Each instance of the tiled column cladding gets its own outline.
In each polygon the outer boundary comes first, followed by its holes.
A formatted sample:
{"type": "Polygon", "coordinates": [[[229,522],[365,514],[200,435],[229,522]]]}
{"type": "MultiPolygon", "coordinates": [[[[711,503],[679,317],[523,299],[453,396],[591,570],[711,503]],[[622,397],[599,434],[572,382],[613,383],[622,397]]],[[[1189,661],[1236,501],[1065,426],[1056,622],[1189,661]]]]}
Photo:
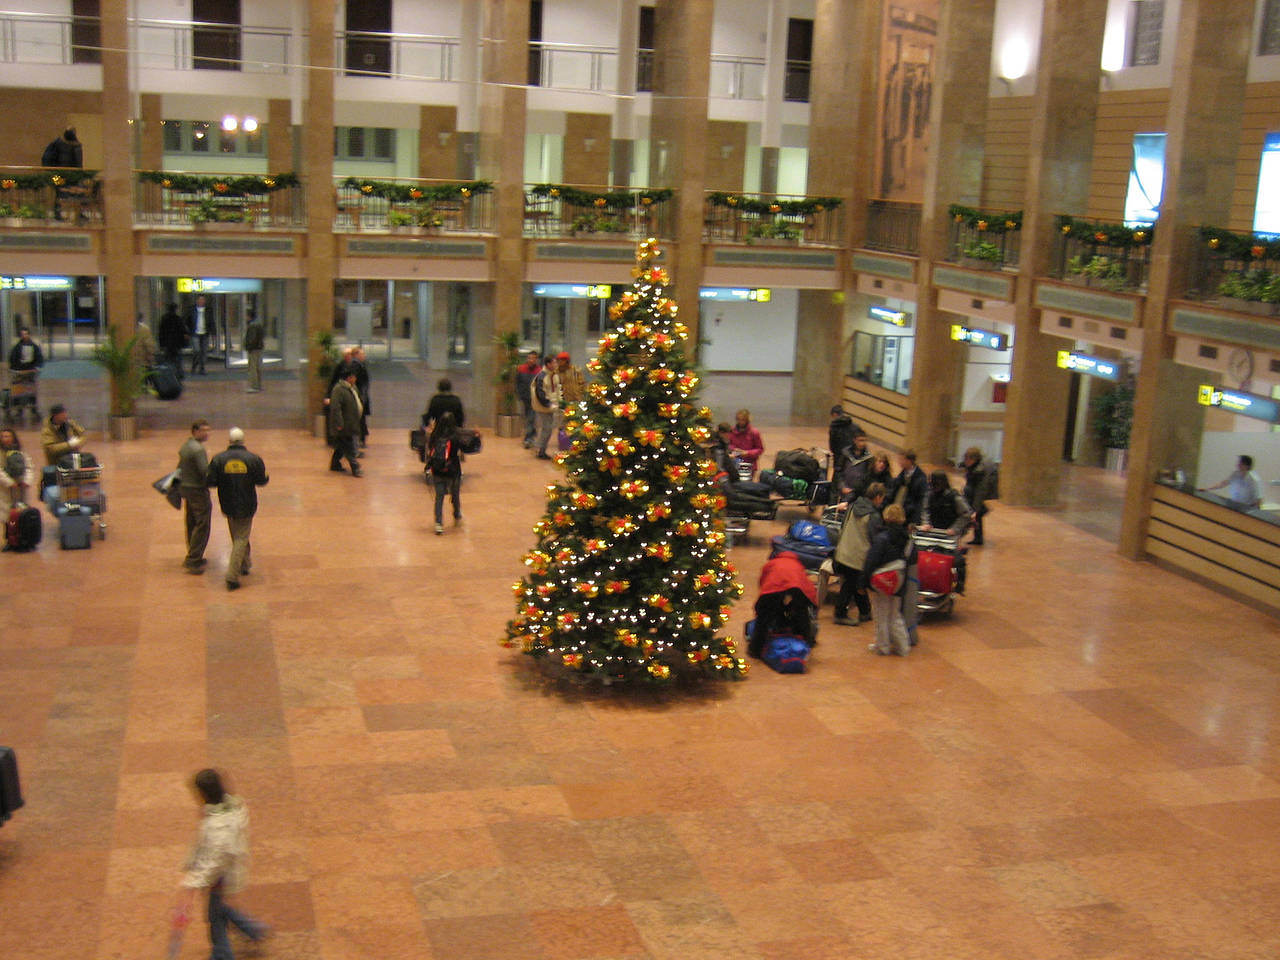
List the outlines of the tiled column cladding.
{"type": "Polygon", "coordinates": [[[104,0],[101,5],[102,81],[102,122],[105,237],[106,315],[108,323],[115,325],[123,338],[131,337],[135,322],[135,287],[133,278],[137,273],[132,224],[134,191],[132,167],[133,129],[131,123],[128,53],[128,3],[124,0],[104,0]]]}
{"type": "Polygon", "coordinates": [[[321,410],[326,385],[315,373],[322,357],[316,342],[316,334],[333,326],[333,282],[337,272],[336,241],[333,232],[335,206],[333,180],[334,104],[334,4],[320,0],[310,0],[306,89],[307,103],[305,112],[308,119],[303,132],[303,151],[308,225],[306,271],[306,320],[308,369],[300,379],[307,419],[321,410]]]}

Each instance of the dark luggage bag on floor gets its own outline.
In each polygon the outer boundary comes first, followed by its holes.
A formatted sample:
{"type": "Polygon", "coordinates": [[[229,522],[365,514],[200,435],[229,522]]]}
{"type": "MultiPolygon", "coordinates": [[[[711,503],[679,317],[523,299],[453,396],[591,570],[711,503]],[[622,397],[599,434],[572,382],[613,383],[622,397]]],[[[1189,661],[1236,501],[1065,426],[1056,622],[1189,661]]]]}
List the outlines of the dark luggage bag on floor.
{"type": "Polygon", "coordinates": [[[8,820],[15,811],[25,805],[21,794],[16,755],[11,748],[0,746],[0,825],[8,820]]]}
{"type": "Polygon", "coordinates": [[[16,504],[11,508],[7,522],[4,549],[21,552],[34,550],[42,539],[42,520],[38,509],[21,504],[16,504]]]}
{"type": "Polygon", "coordinates": [[[167,364],[157,364],[151,369],[150,378],[152,387],[157,397],[162,400],[175,400],[179,398],[183,390],[183,385],[174,368],[167,364]]]}
{"type": "Polygon", "coordinates": [[[61,548],[65,550],[91,548],[93,518],[87,509],[77,506],[71,506],[60,516],[59,529],[59,536],[61,548]]]}

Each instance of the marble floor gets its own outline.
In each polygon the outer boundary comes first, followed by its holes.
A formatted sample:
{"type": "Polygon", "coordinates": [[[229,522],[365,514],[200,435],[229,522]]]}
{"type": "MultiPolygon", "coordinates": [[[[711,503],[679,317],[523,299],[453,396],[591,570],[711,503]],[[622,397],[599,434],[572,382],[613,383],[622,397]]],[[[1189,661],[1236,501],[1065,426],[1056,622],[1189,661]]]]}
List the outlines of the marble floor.
{"type": "MultiPolygon", "coordinates": [[[[280,398],[215,383],[196,386],[136,443],[91,443],[104,462],[110,529],[89,551],[60,552],[50,523],[38,553],[0,556],[0,741],[18,749],[28,805],[0,830],[0,958],[126,960],[164,955],[167,907],[198,816],[185,780],[206,763],[224,768],[252,810],[254,871],[241,903],[274,927],[274,938],[244,955],[299,960],[1271,960],[1280,954],[1280,622],[1155,566],[1120,559],[1108,541],[1053,513],[998,504],[988,520],[988,546],[971,552],[969,590],[952,617],[924,623],[921,646],[907,660],[868,655],[868,629],[834,626],[828,605],[808,675],[783,677],[758,666],[744,682],[689,691],[593,690],[555,679],[497,643],[553,467],[496,437],[467,464],[463,525],[432,536],[429,494],[402,430],[429,390],[414,382],[374,436],[363,480],[328,473],[322,443],[282,423],[280,398]],[[228,535],[217,518],[205,577],[183,576],[181,519],[148,485],[175,462],[182,419],[213,410],[217,451],[234,419],[272,474],[254,529],[254,570],[236,594],[222,588],[228,535]]],[[[800,513],[787,510],[732,549],[748,591],[728,629],[741,631],[770,536],[800,513]]],[[[826,430],[789,424],[783,403],[761,396],[757,417],[772,449],[823,442],[826,430]]],[[[207,957],[202,927],[192,927],[180,956],[207,957]]],[[[715,384],[717,417],[741,404],[715,384]]]]}

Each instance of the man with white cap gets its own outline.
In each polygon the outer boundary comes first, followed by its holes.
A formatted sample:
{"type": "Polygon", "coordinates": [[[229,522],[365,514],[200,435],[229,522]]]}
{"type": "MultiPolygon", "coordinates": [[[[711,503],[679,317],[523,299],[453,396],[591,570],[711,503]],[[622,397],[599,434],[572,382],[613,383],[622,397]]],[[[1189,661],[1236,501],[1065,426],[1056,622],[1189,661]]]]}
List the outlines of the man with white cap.
{"type": "Polygon", "coordinates": [[[266,485],[269,480],[262,459],[245,448],[244,431],[234,426],[229,432],[229,448],[215,456],[209,464],[207,482],[209,487],[217,489],[220,507],[227,520],[232,542],[232,548],[226,571],[227,590],[237,590],[240,585],[239,578],[250,573],[251,559],[250,536],[253,518],[258,505],[256,487],[266,485]]]}

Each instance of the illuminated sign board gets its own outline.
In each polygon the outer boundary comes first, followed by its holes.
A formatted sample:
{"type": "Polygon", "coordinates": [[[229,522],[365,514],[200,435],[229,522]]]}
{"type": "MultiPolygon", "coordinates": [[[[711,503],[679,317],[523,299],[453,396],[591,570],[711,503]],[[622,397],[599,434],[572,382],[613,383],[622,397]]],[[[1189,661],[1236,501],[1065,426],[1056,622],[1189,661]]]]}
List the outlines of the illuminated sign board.
{"type": "Polygon", "coordinates": [[[704,287],[699,290],[700,299],[727,302],[750,302],[765,303],[771,301],[771,288],[736,288],[704,287]]]}
{"type": "Polygon", "coordinates": [[[180,293],[260,293],[262,289],[262,281],[258,279],[240,278],[181,278],[176,279],[176,290],[180,293]]]}
{"type": "Polygon", "coordinates": [[[609,299],[612,294],[612,284],[583,284],[549,283],[535,285],[533,289],[534,296],[546,298],[561,299],[609,299]]]}
{"type": "Polygon", "coordinates": [[[71,278],[60,276],[5,276],[0,278],[0,289],[13,290],[27,289],[49,291],[70,290],[74,287],[71,278]]]}
{"type": "Polygon", "coordinates": [[[951,329],[951,339],[955,341],[966,342],[974,346],[984,347],[989,349],[1003,351],[1008,349],[1008,339],[1006,335],[991,331],[952,324],[951,329]]]}
{"type": "Polygon", "coordinates": [[[1060,368],[1111,381],[1119,381],[1121,368],[1119,363],[1069,351],[1058,351],[1056,365],[1060,368]]]}
{"type": "Polygon", "coordinates": [[[875,305],[868,307],[868,314],[869,318],[877,320],[901,327],[907,327],[911,325],[912,314],[905,312],[875,305]]]}
{"type": "Polygon", "coordinates": [[[1209,385],[1200,385],[1198,389],[1198,401],[1201,405],[1221,408],[1237,414],[1274,423],[1280,422],[1280,403],[1273,399],[1237,390],[1224,389],[1209,385]]]}

